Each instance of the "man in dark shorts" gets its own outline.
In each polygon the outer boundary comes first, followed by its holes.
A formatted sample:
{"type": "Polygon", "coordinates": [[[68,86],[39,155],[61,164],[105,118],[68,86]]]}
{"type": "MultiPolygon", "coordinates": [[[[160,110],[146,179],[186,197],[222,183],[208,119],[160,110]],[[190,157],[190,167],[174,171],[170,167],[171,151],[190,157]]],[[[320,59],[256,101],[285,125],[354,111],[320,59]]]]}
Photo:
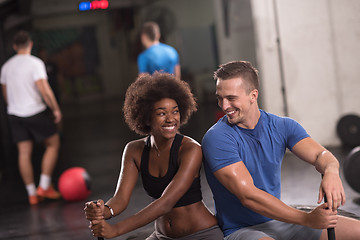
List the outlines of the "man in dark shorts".
{"type": "Polygon", "coordinates": [[[60,109],[48,82],[44,63],[38,58],[31,55],[31,51],[33,43],[28,32],[24,31],[19,31],[14,38],[13,47],[17,54],[12,57],[2,66],[0,81],[2,85],[3,95],[7,104],[7,111],[13,139],[17,146],[18,150],[18,160],[20,173],[26,187],[28,193],[30,205],[36,205],[42,198],[59,199],[60,195],[51,184],[51,178],[58,156],[60,142],[56,124],[60,122],[62,117],[60,109]],[[31,158],[34,141],[45,143],[45,151],[42,160],[40,181],[37,190],[34,181],[34,176],[31,158]],[[50,110],[46,110],[48,105],[50,110]]]}

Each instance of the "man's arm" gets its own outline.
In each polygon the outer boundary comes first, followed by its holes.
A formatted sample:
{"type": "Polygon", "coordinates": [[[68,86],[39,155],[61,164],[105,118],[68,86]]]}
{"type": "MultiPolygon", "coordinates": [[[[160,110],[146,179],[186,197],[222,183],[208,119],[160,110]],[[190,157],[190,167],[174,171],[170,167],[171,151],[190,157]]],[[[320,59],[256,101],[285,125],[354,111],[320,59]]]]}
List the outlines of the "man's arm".
{"type": "Polygon", "coordinates": [[[181,79],[181,69],[180,64],[177,64],[175,67],[174,71],[176,79],[181,79]]]}
{"type": "Polygon", "coordinates": [[[38,89],[42,97],[47,105],[52,111],[54,115],[55,119],[54,121],[55,123],[59,123],[61,121],[62,115],[60,109],[56,100],[53,92],[47,80],[45,79],[40,79],[35,82],[38,89]]]}
{"type": "Polygon", "coordinates": [[[323,174],[323,178],[321,182],[319,193],[318,202],[319,204],[323,199],[325,193],[329,204],[333,210],[337,209],[340,205],[344,205],[346,200],[344,189],[339,175],[339,163],[333,154],[326,149],[314,140],[309,137],[300,141],[292,148],[292,152],[298,157],[303,160],[315,166],[315,167],[319,173],[323,174]]]}
{"type": "Polygon", "coordinates": [[[2,86],[2,92],[5,103],[7,104],[7,94],[6,85],[5,84],[1,84],[2,86]]]}
{"type": "Polygon", "coordinates": [[[144,74],[146,74],[147,73],[146,60],[142,54],[140,54],[137,59],[138,73],[139,75],[144,74]]]}
{"type": "Polygon", "coordinates": [[[336,214],[337,213],[330,210],[326,210],[327,204],[324,204],[318,207],[313,211],[309,213],[292,208],[270,194],[256,187],[250,174],[243,162],[241,161],[225,167],[214,172],[215,177],[231,192],[239,199],[244,206],[264,216],[281,221],[291,223],[322,229],[331,227],[335,227],[337,219],[336,214]]]}

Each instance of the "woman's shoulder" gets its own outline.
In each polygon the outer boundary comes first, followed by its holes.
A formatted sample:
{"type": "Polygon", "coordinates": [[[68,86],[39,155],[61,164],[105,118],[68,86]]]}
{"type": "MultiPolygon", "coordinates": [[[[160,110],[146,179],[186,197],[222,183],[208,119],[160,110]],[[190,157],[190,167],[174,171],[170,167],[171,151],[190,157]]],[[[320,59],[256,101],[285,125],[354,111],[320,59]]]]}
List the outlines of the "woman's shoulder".
{"type": "Polygon", "coordinates": [[[201,146],[199,142],[192,138],[188,136],[184,135],[183,137],[182,144],[185,144],[190,145],[195,147],[196,146],[200,147],[201,146]]]}
{"type": "Polygon", "coordinates": [[[188,136],[186,136],[184,135],[181,145],[181,147],[183,150],[190,151],[201,151],[201,147],[200,143],[199,143],[194,139],[188,136]]]}
{"type": "Polygon", "coordinates": [[[140,169],[140,163],[142,154],[146,141],[147,137],[131,141],[127,143],[124,149],[123,154],[123,161],[132,161],[136,164],[138,169],[140,169]]]}
{"type": "Polygon", "coordinates": [[[128,152],[128,150],[134,151],[139,150],[137,151],[142,151],[145,145],[147,138],[148,137],[144,137],[144,138],[137,139],[129,142],[127,143],[125,148],[128,152]]]}

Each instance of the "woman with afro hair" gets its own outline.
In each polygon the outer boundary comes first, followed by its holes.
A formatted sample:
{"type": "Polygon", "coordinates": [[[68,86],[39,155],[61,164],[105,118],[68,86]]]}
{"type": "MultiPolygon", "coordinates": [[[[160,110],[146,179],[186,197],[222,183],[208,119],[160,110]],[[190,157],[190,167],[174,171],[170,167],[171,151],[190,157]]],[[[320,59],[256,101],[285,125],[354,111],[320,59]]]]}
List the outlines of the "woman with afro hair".
{"type": "Polygon", "coordinates": [[[146,137],[127,143],[123,153],[121,170],[115,194],[104,204],[103,200],[85,203],[86,218],[91,221],[90,226],[94,236],[107,238],[111,238],[122,235],[155,221],[155,230],[146,240],[167,239],[175,239],[190,240],[204,239],[208,240],[223,239],[223,235],[214,216],[203,203],[200,185],[200,170],[202,162],[202,152],[200,144],[190,137],[179,134],[179,128],[188,121],[192,113],[197,110],[196,102],[188,84],[182,80],[178,80],[171,74],[155,72],[153,75],[143,74],[127,88],[123,110],[126,122],[133,131],[146,137]],[[141,175],[144,189],[153,199],[151,203],[135,214],[114,224],[107,223],[104,219],[108,219],[123,212],[128,204],[139,175],[141,175]]]}

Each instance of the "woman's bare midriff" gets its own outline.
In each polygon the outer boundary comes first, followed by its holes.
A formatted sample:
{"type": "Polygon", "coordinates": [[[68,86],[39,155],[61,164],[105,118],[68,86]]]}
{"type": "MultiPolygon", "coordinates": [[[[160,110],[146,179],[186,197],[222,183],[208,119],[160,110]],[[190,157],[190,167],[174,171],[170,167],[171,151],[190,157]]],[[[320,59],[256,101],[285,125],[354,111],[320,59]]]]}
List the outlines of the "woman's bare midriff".
{"type": "Polygon", "coordinates": [[[215,217],[206,207],[202,201],[200,201],[193,204],[182,207],[178,207],[173,209],[170,213],[164,215],[158,218],[155,223],[155,227],[158,232],[166,236],[174,238],[182,237],[211,227],[217,224],[217,221],[215,217]]]}

